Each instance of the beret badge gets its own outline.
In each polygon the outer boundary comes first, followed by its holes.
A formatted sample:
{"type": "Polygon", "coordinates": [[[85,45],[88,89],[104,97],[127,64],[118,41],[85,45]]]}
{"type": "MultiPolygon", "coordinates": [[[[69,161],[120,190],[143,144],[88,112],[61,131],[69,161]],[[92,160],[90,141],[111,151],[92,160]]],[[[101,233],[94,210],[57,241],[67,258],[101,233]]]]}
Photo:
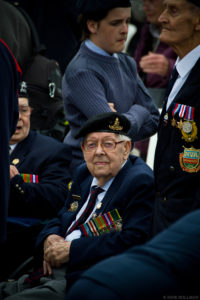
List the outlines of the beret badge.
{"type": "Polygon", "coordinates": [[[113,125],[109,125],[109,128],[114,131],[122,131],[123,130],[123,126],[120,126],[119,120],[118,116],[115,120],[114,124],[113,125]]]}

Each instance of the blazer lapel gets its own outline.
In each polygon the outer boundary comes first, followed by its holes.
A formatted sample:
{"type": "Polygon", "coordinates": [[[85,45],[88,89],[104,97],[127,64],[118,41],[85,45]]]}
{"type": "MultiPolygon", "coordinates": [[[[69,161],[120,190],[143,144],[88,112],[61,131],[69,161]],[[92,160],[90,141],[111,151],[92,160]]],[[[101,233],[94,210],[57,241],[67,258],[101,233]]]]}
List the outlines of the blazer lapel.
{"type": "Polygon", "coordinates": [[[130,159],[128,159],[128,160],[124,166],[117,175],[106,193],[102,201],[102,205],[100,209],[96,212],[98,212],[98,214],[107,212],[108,211],[108,207],[109,205],[113,200],[114,199],[118,189],[120,185],[121,180],[126,177],[125,175],[128,171],[131,165],[130,159]]]}
{"type": "Polygon", "coordinates": [[[26,155],[29,151],[32,145],[33,141],[34,137],[35,139],[36,132],[31,132],[31,130],[28,136],[28,137],[19,143],[17,145],[13,151],[10,156],[10,163],[15,165],[18,168],[22,165],[26,157],[26,155]]]}

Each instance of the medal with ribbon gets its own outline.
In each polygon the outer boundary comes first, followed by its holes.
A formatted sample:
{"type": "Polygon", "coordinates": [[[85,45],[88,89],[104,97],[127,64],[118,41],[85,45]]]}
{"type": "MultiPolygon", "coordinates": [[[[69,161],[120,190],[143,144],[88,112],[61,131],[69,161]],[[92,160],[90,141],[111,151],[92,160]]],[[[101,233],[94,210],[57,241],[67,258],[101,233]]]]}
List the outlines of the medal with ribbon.
{"type": "Polygon", "coordinates": [[[195,108],[182,104],[174,103],[174,106],[172,112],[173,119],[172,119],[171,123],[173,127],[176,127],[181,130],[182,135],[182,139],[183,139],[187,142],[193,142],[196,138],[197,140],[197,134],[198,130],[195,122],[194,121],[194,112],[195,108]],[[175,119],[175,115],[178,114],[180,119],[180,120],[178,123],[175,119]]]}
{"type": "Polygon", "coordinates": [[[197,134],[198,130],[195,122],[194,121],[194,107],[186,106],[186,108],[184,111],[184,120],[180,129],[182,134],[182,139],[183,139],[187,142],[193,142],[196,138],[197,140],[197,134]]]}

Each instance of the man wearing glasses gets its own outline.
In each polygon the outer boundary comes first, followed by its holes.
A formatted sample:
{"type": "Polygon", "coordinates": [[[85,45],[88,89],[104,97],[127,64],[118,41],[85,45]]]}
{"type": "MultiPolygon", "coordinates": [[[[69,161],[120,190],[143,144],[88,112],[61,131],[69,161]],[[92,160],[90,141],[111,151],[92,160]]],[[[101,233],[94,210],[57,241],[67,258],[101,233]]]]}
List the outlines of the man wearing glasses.
{"type": "MultiPolygon", "coordinates": [[[[128,133],[130,126],[130,122],[126,117],[115,112],[110,112],[98,115],[87,121],[81,128],[76,138],[82,138],[81,146],[85,161],[76,171],[65,206],[59,213],[57,218],[49,222],[40,234],[37,241],[38,259],[43,262],[45,278],[40,278],[40,286],[32,289],[28,289],[9,298],[18,299],[42,299],[63,299],[66,289],[66,278],[67,280],[67,289],[78,278],[81,272],[103,259],[120,253],[135,245],[141,244],[145,242],[149,233],[154,195],[154,180],[152,171],[141,158],[130,155],[131,143],[128,133]]],[[[13,295],[13,292],[6,295],[13,295]]]]}
{"type": "Polygon", "coordinates": [[[4,278],[28,257],[32,255],[35,242],[35,238],[42,226],[41,222],[56,216],[57,212],[62,208],[67,197],[68,190],[67,186],[71,179],[71,177],[68,166],[71,159],[71,152],[68,146],[50,137],[42,135],[34,131],[30,130],[30,120],[32,108],[29,105],[28,84],[21,81],[20,86],[18,104],[19,102],[19,117],[15,131],[10,140],[10,197],[8,215],[8,237],[5,247],[7,256],[9,259],[9,267],[5,259],[5,271],[2,266],[0,278],[4,278]],[[15,255],[8,256],[9,251],[13,251],[12,246],[16,241],[15,251],[15,255]]]}

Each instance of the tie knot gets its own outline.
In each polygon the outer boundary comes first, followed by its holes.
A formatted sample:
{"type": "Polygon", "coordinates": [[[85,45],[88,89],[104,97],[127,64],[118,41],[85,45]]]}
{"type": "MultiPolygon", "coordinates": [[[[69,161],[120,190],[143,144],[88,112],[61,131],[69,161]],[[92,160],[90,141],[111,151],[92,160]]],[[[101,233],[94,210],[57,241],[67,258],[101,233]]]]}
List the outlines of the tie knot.
{"type": "Polygon", "coordinates": [[[104,190],[100,187],[96,186],[92,186],[91,191],[91,195],[96,194],[97,195],[103,192],[104,190]]]}

